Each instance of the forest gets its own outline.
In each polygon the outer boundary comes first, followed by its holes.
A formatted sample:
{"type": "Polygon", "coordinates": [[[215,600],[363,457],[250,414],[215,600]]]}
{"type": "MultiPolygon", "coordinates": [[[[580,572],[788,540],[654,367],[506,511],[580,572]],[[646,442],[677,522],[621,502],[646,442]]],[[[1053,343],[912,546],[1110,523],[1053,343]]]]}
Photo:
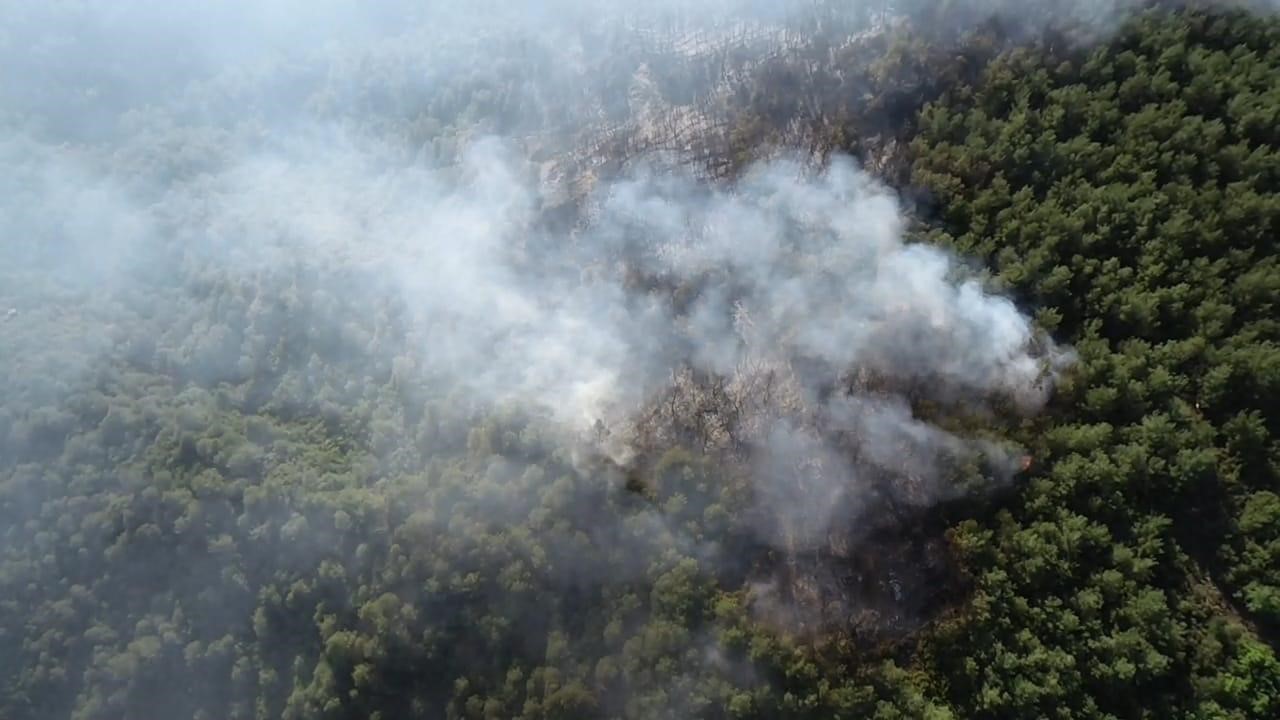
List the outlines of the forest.
{"type": "Polygon", "coordinates": [[[108,5],[0,0],[0,200],[0,718],[7,720],[842,718],[1185,718],[1227,720],[1280,717],[1280,15],[1271,1],[1157,0],[1068,4],[995,0],[540,2],[232,2],[200,8],[127,0],[108,5]]]}

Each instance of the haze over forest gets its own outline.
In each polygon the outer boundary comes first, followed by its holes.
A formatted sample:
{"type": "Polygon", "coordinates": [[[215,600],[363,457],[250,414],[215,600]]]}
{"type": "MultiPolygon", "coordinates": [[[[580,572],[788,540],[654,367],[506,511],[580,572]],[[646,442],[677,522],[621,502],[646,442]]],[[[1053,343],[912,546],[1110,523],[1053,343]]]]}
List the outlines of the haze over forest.
{"type": "Polygon", "coordinates": [[[1274,0],[1023,0],[669,0],[104,2],[0,1],[0,718],[460,718],[1271,718],[1280,716],[1280,319],[1280,20],[1274,0]]]}

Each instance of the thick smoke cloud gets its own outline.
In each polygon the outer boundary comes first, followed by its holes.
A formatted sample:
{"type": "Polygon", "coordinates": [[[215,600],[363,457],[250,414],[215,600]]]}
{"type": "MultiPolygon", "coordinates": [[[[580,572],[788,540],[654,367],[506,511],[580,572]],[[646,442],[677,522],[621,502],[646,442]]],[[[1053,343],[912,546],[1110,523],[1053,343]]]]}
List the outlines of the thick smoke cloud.
{"type": "MultiPolygon", "coordinates": [[[[950,483],[950,467],[976,455],[1000,480],[1008,477],[1013,449],[937,426],[912,408],[919,396],[980,413],[999,401],[1032,413],[1042,405],[1070,354],[1036,332],[1028,317],[941,249],[907,242],[907,219],[894,193],[845,157],[819,168],[790,155],[752,166],[732,184],[707,184],[694,169],[664,157],[642,157],[613,175],[561,163],[600,127],[644,120],[655,105],[712,94],[721,80],[689,57],[737,41],[756,59],[775,51],[808,3],[591,3],[228,2],[211,5],[130,0],[117,3],[4,3],[0,36],[0,161],[10,170],[0,182],[1,401],[10,393],[49,397],[87,378],[96,358],[159,355],[166,338],[139,338],[127,318],[164,318],[170,335],[182,336],[183,381],[209,386],[250,380],[251,329],[192,310],[210,284],[228,278],[268,278],[299,268],[328,286],[334,307],[371,297],[409,309],[396,373],[433,392],[460,395],[481,408],[514,407],[551,418],[554,442],[577,459],[582,474],[622,487],[624,472],[677,445],[725,460],[723,469],[750,478],[761,542],[791,553],[823,547],[834,535],[856,538],[884,487],[902,504],[926,506],[964,491],[950,483]],[[647,87],[656,56],[685,69],[647,87]]],[[[632,521],[710,565],[724,559],[653,511],[632,521]]],[[[598,581],[603,573],[642,575],[643,556],[632,569],[565,562],[566,583],[598,581]]],[[[525,484],[552,483],[535,468],[504,460],[491,475],[525,484]]],[[[875,9],[853,4],[848,28],[875,27],[875,9]]],[[[601,546],[627,533],[600,527],[601,546]]],[[[282,280],[275,299],[284,308],[292,289],[282,280]]],[[[494,507],[494,522],[520,509],[494,507]]],[[[341,328],[355,346],[366,336],[341,328]]]]}
{"type": "MultiPolygon", "coordinates": [[[[1063,356],[1040,338],[1011,301],[988,293],[943,251],[904,243],[902,212],[891,193],[844,158],[815,175],[798,162],[775,162],[755,167],[732,188],[707,188],[688,176],[649,173],[598,187],[586,222],[569,233],[544,230],[538,219],[545,202],[532,168],[497,139],[478,141],[465,152],[460,166],[442,172],[388,162],[376,148],[330,136],[321,152],[261,154],[172,194],[158,211],[203,260],[251,274],[297,258],[327,268],[361,268],[415,311],[423,338],[421,368],[440,381],[464,388],[490,404],[527,403],[551,411],[566,427],[585,428],[597,420],[626,423],[680,371],[733,377],[763,366],[786,369],[804,406],[816,403],[823,387],[852,369],[906,383],[929,384],[931,395],[979,399],[1005,393],[1030,410],[1042,402],[1063,356]]],[[[825,413],[842,424],[851,414],[844,408],[825,413]]]]}
{"type": "MultiPolygon", "coordinates": [[[[449,3],[423,11],[398,3],[372,11],[353,3],[183,5],[128,2],[103,6],[23,5],[2,47],[17,69],[2,91],[12,119],[5,147],[25,191],[5,194],[6,253],[58,246],[58,273],[103,290],[140,270],[183,279],[201,267],[250,276],[293,263],[362,278],[355,291],[398,297],[413,311],[423,380],[462,389],[482,404],[520,404],[552,414],[570,439],[599,424],[609,432],[601,451],[624,465],[638,452],[644,412],[663,394],[698,392],[696,378],[722,378],[755,406],[714,430],[761,458],[754,471],[765,503],[781,509],[788,545],[819,542],[825,532],[855,516],[860,476],[867,466],[934,478],[943,459],[975,445],[914,418],[901,393],[924,386],[930,396],[977,406],[1000,395],[1031,411],[1042,403],[1067,355],[1042,338],[1011,302],[989,292],[940,249],[906,243],[903,212],[892,193],[845,157],[820,170],[788,158],[752,167],[732,186],[710,186],[658,164],[594,185],[577,225],[548,227],[542,215],[563,196],[521,139],[466,132],[454,137],[448,163],[424,154],[412,120],[457,88],[438,84],[452,74],[504,72],[497,36],[535,38],[550,69],[583,47],[601,25],[575,3],[495,9],[492,20],[449,3]],[[173,54],[175,63],[139,63],[135,57],[173,54]],[[753,392],[768,376],[772,395],[753,392]]],[[[736,17],[762,24],[781,15],[759,7],[653,7],[644,19],[714,27],[736,17]]],[[[525,103],[560,97],[593,68],[570,62],[545,77],[521,77],[525,103]]],[[[234,376],[234,346],[206,352],[211,377],[234,376]]],[[[609,6],[605,14],[618,22],[629,15],[609,6]]],[[[946,495],[932,486],[923,501],[946,495]]]]}

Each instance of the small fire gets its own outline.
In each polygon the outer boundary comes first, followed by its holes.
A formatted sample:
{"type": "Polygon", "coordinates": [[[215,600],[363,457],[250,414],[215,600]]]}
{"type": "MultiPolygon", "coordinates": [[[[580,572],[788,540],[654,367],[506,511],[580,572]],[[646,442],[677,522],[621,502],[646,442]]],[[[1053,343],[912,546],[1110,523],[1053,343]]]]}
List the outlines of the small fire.
{"type": "Polygon", "coordinates": [[[1024,455],[1021,460],[1021,469],[1024,473],[1031,469],[1034,459],[1034,457],[1030,455],[1024,455]]]}

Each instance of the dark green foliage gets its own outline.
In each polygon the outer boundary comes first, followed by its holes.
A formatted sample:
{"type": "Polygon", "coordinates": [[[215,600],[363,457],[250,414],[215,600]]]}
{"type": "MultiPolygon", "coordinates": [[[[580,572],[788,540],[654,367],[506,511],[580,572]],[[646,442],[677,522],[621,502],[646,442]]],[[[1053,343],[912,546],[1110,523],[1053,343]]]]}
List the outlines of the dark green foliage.
{"type": "Polygon", "coordinates": [[[1280,95],[1280,24],[1242,15],[1148,13],[1107,45],[1058,62],[1030,50],[1011,52],[990,65],[981,81],[926,109],[916,147],[915,181],[934,192],[943,223],[930,237],[984,262],[1081,356],[1051,415],[1026,429],[1042,472],[992,524],[967,522],[956,533],[977,582],[969,612],[930,639],[935,671],[947,678],[954,705],[973,717],[1269,717],[1275,691],[1256,683],[1276,661],[1272,649],[1241,627],[1240,611],[1269,639],[1277,629],[1280,515],[1275,500],[1280,445],[1276,441],[1278,336],[1275,238],[1280,226],[1280,155],[1273,117],[1280,95]]]}

